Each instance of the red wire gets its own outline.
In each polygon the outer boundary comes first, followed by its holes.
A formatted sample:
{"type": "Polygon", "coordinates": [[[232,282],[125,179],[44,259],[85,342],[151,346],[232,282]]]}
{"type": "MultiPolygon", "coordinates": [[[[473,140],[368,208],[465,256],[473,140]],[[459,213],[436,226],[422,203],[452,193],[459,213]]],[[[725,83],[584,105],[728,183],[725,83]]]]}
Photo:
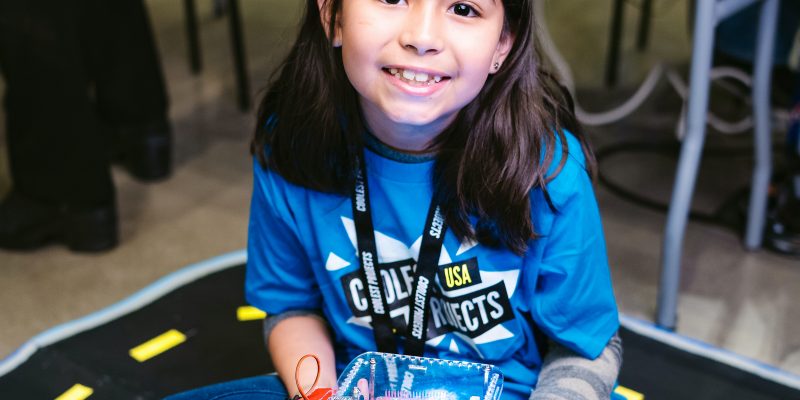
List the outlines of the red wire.
{"type": "Polygon", "coordinates": [[[321,371],[321,364],[319,359],[316,355],[312,354],[308,354],[302,357],[301,357],[296,366],[295,377],[295,382],[300,395],[305,400],[309,400],[307,396],[307,392],[304,392],[300,384],[299,379],[300,366],[304,360],[310,357],[314,358],[316,362],[317,368],[316,376],[314,382],[308,390],[308,392],[312,392],[316,385],[318,381],[321,371]]]}

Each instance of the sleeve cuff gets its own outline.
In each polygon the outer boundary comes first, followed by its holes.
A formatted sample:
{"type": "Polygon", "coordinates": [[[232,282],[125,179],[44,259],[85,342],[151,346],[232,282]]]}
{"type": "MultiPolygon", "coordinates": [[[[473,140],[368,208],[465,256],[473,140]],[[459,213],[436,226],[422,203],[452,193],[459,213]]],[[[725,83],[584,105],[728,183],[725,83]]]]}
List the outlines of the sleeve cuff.
{"type": "Polygon", "coordinates": [[[278,314],[270,315],[263,321],[263,332],[265,344],[268,349],[269,343],[269,337],[272,331],[277,324],[289,318],[304,316],[309,316],[318,318],[327,323],[320,310],[293,310],[287,311],[278,314]]]}

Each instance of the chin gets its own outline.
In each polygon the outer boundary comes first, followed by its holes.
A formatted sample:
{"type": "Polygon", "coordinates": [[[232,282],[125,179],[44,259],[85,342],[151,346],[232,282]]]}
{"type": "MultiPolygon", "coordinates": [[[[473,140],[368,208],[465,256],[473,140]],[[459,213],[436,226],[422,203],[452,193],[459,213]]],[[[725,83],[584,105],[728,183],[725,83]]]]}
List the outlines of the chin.
{"type": "Polygon", "coordinates": [[[443,117],[443,115],[439,113],[423,113],[410,111],[402,113],[391,114],[387,113],[387,115],[392,122],[399,124],[421,126],[428,125],[440,121],[443,117]]]}

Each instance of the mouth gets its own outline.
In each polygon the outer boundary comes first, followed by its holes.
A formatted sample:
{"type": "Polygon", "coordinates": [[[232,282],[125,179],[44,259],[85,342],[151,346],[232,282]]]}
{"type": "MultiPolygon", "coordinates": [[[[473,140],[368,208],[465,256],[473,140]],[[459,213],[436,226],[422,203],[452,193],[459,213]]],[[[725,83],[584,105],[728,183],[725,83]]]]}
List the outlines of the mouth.
{"type": "Polygon", "coordinates": [[[386,73],[412,86],[429,86],[451,79],[449,76],[405,68],[395,67],[385,67],[381,69],[386,73]]]}

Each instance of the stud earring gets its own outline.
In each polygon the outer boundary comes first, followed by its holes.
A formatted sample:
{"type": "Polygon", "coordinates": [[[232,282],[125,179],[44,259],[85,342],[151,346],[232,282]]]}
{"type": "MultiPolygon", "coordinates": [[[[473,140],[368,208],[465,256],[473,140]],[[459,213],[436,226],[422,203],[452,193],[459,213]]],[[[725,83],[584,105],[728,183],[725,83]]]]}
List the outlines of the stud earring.
{"type": "Polygon", "coordinates": [[[499,70],[500,65],[497,61],[494,65],[494,69],[496,70],[499,70]]]}

